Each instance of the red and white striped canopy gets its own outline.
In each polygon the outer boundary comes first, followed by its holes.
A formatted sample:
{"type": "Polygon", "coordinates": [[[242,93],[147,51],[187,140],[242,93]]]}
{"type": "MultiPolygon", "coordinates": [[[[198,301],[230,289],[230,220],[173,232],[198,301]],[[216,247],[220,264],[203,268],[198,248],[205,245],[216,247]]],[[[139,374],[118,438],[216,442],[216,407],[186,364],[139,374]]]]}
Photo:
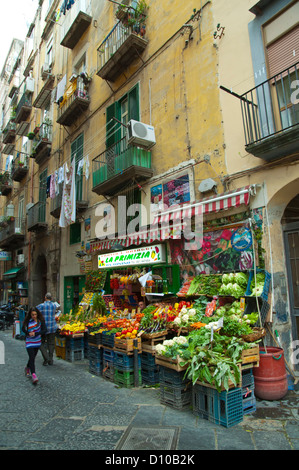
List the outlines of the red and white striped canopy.
{"type": "Polygon", "coordinates": [[[139,245],[143,243],[152,243],[156,241],[162,241],[169,239],[181,238],[181,230],[184,226],[184,221],[196,215],[198,216],[235,208],[240,206],[249,204],[250,196],[253,192],[254,186],[247,186],[241,189],[231,191],[218,195],[213,198],[206,198],[196,203],[180,206],[173,207],[169,210],[161,213],[155,213],[153,221],[149,228],[143,228],[138,232],[131,234],[127,234],[127,236],[111,240],[96,241],[90,242],[90,252],[93,252],[112,249],[117,244],[126,248],[132,245],[139,245]],[[171,220],[173,225],[168,225],[171,220]]]}

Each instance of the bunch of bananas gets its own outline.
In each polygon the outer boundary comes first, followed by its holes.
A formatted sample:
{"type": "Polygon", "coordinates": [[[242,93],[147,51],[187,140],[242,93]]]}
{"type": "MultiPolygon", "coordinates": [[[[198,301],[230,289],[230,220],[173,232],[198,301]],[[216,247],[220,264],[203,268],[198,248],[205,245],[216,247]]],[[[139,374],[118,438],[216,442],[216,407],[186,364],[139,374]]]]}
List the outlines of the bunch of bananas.
{"type": "Polygon", "coordinates": [[[69,334],[80,333],[84,333],[85,329],[85,323],[81,322],[82,321],[78,321],[72,323],[68,322],[64,325],[61,328],[61,334],[69,334]]]}

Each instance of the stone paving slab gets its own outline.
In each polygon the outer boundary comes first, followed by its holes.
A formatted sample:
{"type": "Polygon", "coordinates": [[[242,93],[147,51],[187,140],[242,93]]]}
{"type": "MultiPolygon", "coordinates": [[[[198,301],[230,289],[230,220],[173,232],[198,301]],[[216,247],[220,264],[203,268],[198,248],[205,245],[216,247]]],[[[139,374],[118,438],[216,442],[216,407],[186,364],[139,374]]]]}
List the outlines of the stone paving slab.
{"type": "Polygon", "coordinates": [[[39,382],[35,387],[24,375],[24,368],[27,358],[24,342],[12,338],[12,330],[0,332],[0,340],[5,344],[5,365],[0,364],[0,450],[99,450],[114,451],[130,425],[146,427],[154,426],[179,428],[177,447],[177,451],[218,450],[299,450],[298,392],[290,390],[283,400],[270,402],[257,400],[256,411],[244,417],[242,422],[230,428],[216,425],[193,414],[191,408],[180,411],[161,404],[159,397],[159,388],[154,387],[122,388],[102,378],[89,373],[87,360],[71,363],[56,358],[53,366],[43,367],[40,352],[36,361],[39,382]]]}

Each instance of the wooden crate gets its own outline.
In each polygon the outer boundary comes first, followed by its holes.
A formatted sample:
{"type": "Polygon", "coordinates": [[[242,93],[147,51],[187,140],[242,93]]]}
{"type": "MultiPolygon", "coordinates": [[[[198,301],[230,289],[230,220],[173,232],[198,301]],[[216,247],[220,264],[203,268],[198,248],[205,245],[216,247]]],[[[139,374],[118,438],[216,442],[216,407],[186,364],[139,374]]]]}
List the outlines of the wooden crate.
{"type": "Polygon", "coordinates": [[[246,350],[243,350],[242,353],[242,365],[252,364],[256,364],[255,365],[259,363],[259,347],[258,345],[254,347],[246,350]]]}
{"type": "Polygon", "coordinates": [[[164,367],[169,368],[173,370],[175,370],[179,372],[187,369],[187,365],[183,367],[179,364],[184,361],[182,360],[178,355],[176,359],[167,358],[167,357],[159,355],[156,355],[155,358],[155,363],[164,367]]]}
{"type": "MultiPolygon", "coordinates": [[[[123,352],[129,355],[134,353],[134,339],[132,338],[120,339],[116,337],[115,336],[114,345],[114,350],[116,351],[123,352]]],[[[141,353],[142,349],[141,342],[141,338],[135,338],[137,341],[137,347],[138,353],[141,353]]]]}
{"type": "Polygon", "coordinates": [[[161,344],[166,338],[166,336],[161,336],[153,338],[152,338],[148,340],[142,340],[142,351],[147,352],[154,354],[155,354],[156,350],[155,347],[157,344],[161,344]]]}

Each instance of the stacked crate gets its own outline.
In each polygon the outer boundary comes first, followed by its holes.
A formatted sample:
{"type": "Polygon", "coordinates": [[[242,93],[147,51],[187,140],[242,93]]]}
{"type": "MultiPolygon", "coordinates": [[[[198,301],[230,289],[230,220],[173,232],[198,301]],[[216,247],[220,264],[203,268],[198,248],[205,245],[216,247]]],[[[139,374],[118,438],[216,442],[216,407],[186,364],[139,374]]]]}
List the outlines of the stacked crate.
{"type": "Polygon", "coordinates": [[[134,355],[129,355],[126,353],[114,350],[114,383],[118,385],[123,387],[130,388],[135,386],[135,374],[137,374],[137,385],[141,385],[141,359],[138,353],[138,360],[137,368],[135,371],[134,355]]]}
{"type": "Polygon", "coordinates": [[[55,349],[56,357],[63,359],[65,359],[66,355],[66,339],[67,338],[56,335],[55,338],[55,349]]]}
{"type": "Polygon", "coordinates": [[[160,365],[159,375],[160,383],[160,403],[169,406],[178,410],[182,410],[190,407],[192,399],[192,387],[189,379],[185,378],[185,371],[179,371],[169,368],[160,365]]]}
{"type": "Polygon", "coordinates": [[[96,345],[89,344],[88,352],[89,364],[89,372],[97,376],[101,376],[103,372],[103,350],[96,345]]]}
{"type": "Polygon", "coordinates": [[[192,399],[193,413],[202,418],[219,425],[226,427],[230,427],[243,421],[243,407],[242,388],[237,387],[219,392],[215,389],[204,385],[194,384],[192,391],[192,399]]]}
{"type": "Polygon", "coordinates": [[[149,352],[147,352],[143,351],[141,355],[141,369],[142,383],[146,385],[154,385],[158,383],[159,383],[159,366],[156,364],[155,359],[155,355],[149,352]]]}
{"type": "Polygon", "coordinates": [[[102,377],[106,379],[113,382],[114,380],[114,352],[111,348],[102,346],[103,356],[103,368],[102,377]]]}
{"type": "Polygon", "coordinates": [[[256,399],[254,393],[254,379],[253,370],[251,369],[244,369],[246,370],[242,370],[242,392],[243,414],[249,414],[255,411],[256,411],[256,399]]]}
{"type": "Polygon", "coordinates": [[[66,343],[65,360],[72,362],[82,360],[84,359],[84,336],[82,335],[78,337],[73,336],[71,337],[66,337],[66,343]]]}

